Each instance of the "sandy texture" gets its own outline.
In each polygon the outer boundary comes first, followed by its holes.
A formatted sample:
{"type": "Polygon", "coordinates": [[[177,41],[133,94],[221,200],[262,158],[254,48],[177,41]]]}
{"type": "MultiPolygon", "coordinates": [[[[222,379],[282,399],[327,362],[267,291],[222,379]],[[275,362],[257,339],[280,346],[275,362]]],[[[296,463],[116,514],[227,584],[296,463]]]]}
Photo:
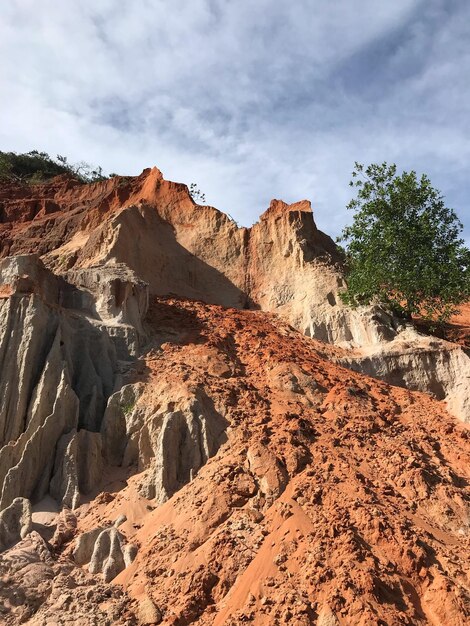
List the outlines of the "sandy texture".
{"type": "Polygon", "coordinates": [[[152,302],[150,311],[157,347],[146,354],[131,376],[145,383],[146,390],[139,401],[150,416],[162,397],[154,393],[161,378],[170,376],[175,386],[203,387],[229,423],[228,440],[190,482],[160,507],[140,506],[139,485],[146,482],[151,466],[132,478],[110,503],[93,503],[78,521],[83,530],[96,526],[122,512],[141,511],[120,528],[139,548],[135,562],[116,579],[140,602],[152,601],[162,614],[164,624],[399,624],[465,624],[470,617],[468,565],[469,521],[469,430],[455,423],[441,404],[421,394],[410,393],[338,367],[325,358],[322,344],[315,344],[266,314],[231,310],[189,302],[160,300],[152,302]],[[223,379],[207,363],[225,363],[227,374],[223,379]]]}

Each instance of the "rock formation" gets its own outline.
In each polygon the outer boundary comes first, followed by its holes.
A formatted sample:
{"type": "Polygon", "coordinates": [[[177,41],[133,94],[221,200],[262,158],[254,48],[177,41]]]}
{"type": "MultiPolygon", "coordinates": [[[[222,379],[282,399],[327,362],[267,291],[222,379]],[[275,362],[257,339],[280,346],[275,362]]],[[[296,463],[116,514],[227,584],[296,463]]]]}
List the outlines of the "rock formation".
{"type": "Polygon", "coordinates": [[[129,626],[136,623],[133,612],[129,608],[130,600],[119,588],[110,586],[87,572],[79,568],[73,568],[65,561],[58,561],[47,542],[34,530],[18,544],[1,554],[0,565],[0,621],[6,626],[15,626],[19,624],[28,624],[32,626],[42,626],[53,624],[69,626],[87,625],[120,626],[129,626]]]}
{"type": "Polygon", "coordinates": [[[106,528],[97,528],[79,535],[73,554],[73,558],[78,565],[89,564],[89,571],[93,574],[102,573],[105,582],[109,582],[128,566],[132,563],[136,555],[137,549],[131,544],[127,544],[125,538],[117,529],[116,522],[113,526],[106,528]]]}
{"type": "Polygon", "coordinates": [[[32,530],[31,507],[30,503],[27,499],[21,498],[15,498],[11,504],[0,512],[0,551],[4,550],[22,539],[32,530]]]}
{"type": "MultiPolygon", "coordinates": [[[[166,340],[161,348],[146,353],[143,374],[149,391],[165,375],[177,385],[203,386],[216,407],[225,407],[228,439],[188,483],[163,504],[153,499],[129,529],[129,540],[139,545],[135,561],[116,578],[137,601],[149,597],[162,614],[164,624],[300,624],[337,623],[366,625],[375,623],[464,624],[469,615],[469,582],[460,574],[467,559],[469,429],[447,414],[442,404],[425,395],[394,387],[337,366],[331,358],[335,349],[305,337],[277,319],[255,311],[242,311],[178,300],[158,300],[151,303],[149,321],[166,340]],[[226,362],[233,374],[226,379],[214,374],[206,362],[217,363],[217,355],[226,362]],[[173,327],[168,323],[173,308],[173,327]]],[[[130,517],[142,503],[141,488],[152,468],[134,476],[112,503],[98,504],[80,522],[84,529],[120,510],[130,517]]],[[[152,396],[142,393],[134,410],[148,406],[152,396]]]]}
{"type": "Polygon", "coordinates": [[[463,625],[470,619],[470,585],[468,579],[469,477],[470,360],[463,346],[420,332],[377,307],[346,308],[339,295],[344,284],[341,256],[332,240],[315,227],[309,201],[288,205],[276,199],[252,228],[241,228],[215,208],[195,205],[185,185],[168,182],[155,167],[136,177],[120,177],[86,186],[64,175],[42,185],[0,184],[0,593],[0,620],[7,625],[90,624],[291,624],[340,625],[398,624],[463,625]]]}
{"type": "Polygon", "coordinates": [[[308,336],[356,350],[346,356],[344,363],[399,385],[400,354],[417,347],[413,366],[422,372],[401,381],[413,389],[435,393],[439,386],[437,397],[449,399],[451,410],[461,419],[469,421],[468,406],[470,367],[467,355],[443,342],[425,339],[408,328],[405,340],[402,336],[403,324],[378,308],[366,307],[352,310],[342,304],[339,294],[344,285],[340,257],[332,240],[317,229],[313,221],[310,202],[304,201],[289,205],[276,199],[252,228],[240,228],[227,216],[211,207],[194,205],[186,186],[166,181],[158,169],[153,168],[136,177],[121,177],[90,185],[81,185],[72,179],[58,177],[48,184],[32,187],[8,186],[2,195],[3,222],[0,226],[1,255],[40,252],[46,265],[75,284],[95,293],[95,312],[104,319],[128,323],[116,325],[115,334],[122,338],[121,350],[135,356],[145,334],[139,322],[145,312],[147,294],[142,281],[148,284],[151,295],[171,294],[238,308],[255,308],[276,313],[308,336]],[[451,360],[462,373],[459,389],[438,364],[448,351],[451,360]],[[102,285],[96,276],[108,273],[123,272],[118,293],[112,279],[107,282],[109,293],[98,294],[102,285]],[[430,365],[436,370],[431,382],[426,372],[430,365]],[[385,350],[388,367],[381,366],[385,350]]]}

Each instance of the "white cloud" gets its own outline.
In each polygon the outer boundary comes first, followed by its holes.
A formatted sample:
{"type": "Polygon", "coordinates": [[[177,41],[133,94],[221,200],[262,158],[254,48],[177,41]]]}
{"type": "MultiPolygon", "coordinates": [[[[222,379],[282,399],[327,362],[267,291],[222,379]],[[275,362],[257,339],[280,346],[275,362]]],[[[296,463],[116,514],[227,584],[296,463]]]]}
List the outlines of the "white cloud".
{"type": "Polygon", "coordinates": [[[103,165],[106,170],[137,174],[142,168],[156,163],[169,179],[197,182],[210,202],[246,224],[253,222],[275,196],[291,201],[310,196],[320,227],[336,235],[347,218],[344,208],[349,192],[347,184],[353,161],[391,160],[404,167],[428,172],[468,224],[470,207],[466,194],[470,144],[466,131],[470,65],[469,42],[470,7],[462,0],[403,0],[392,2],[338,0],[330,3],[308,0],[294,2],[206,0],[134,0],[131,4],[109,0],[91,1],[11,0],[0,7],[0,36],[2,112],[0,123],[0,149],[25,150],[36,148],[103,165]]]}

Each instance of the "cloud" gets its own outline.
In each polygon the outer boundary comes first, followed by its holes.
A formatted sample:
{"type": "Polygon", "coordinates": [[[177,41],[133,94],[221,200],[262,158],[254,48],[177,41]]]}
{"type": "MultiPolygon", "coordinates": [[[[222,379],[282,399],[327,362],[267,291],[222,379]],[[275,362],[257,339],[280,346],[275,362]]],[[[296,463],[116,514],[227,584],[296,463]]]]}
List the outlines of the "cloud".
{"type": "Polygon", "coordinates": [[[291,3],[215,0],[134,0],[131,4],[110,0],[55,3],[50,0],[11,0],[0,7],[0,87],[3,95],[0,139],[1,149],[24,150],[36,148],[103,165],[108,172],[137,173],[144,167],[156,164],[169,179],[198,183],[210,203],[228,212],[245,225],[255,221],[274,196],[291,201],[311,197],[318,225],[335,236],[349,217],[344,208],[349,196],[348,180],[354,161],[393,161],[403,168],[427,172],[470,228],[470,204],[467,191],[470,144],[467,133],[470,65],[470,5],[463,0],[402,0],[390,4],[373,0],[324,2],[301,0],[291,3]]]}

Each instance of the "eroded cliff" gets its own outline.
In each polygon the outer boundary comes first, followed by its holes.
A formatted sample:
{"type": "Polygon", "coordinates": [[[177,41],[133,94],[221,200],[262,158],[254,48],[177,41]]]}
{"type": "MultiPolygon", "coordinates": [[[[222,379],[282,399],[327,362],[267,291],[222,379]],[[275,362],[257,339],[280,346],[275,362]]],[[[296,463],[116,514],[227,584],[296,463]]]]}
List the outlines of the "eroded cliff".
{"type": "Polygon", "coordinates": [[[464,625],[470,617],[470,584],[466,575],[469,531],[469,430],[462,422],[470,421],[470,360],[463,347],[419,332],[375,306],[353,310],[343,305],[339,294],[344,285],[341,258],[332,240],[316,228],[309,203],[273,202],[252,228],[240,228],[227,216],[211,207],[194,205],[185,185],[168,182],[155,167],[136,177],[122,177],[86,186],[64,176],[39,186],[4,185],[0,190],[0,550],[0,612],[5,624],[224,624],[438,624],[464,625]]]}
{"type": "MultiPolygon", "coordinates": [[[[360,307],[354,310],[343,305],[339,294],[344,285],[341,258],[332,240],[316,228],[308,200],[289,205],[276,199],[252,228],[240,228],[227,216],[212,207],[195,205],[185,185],[166,181],[158,169],[152,168],[135,177],[121,177],[85,186],[67,177],[58,177],[48,184],[32,186],[7,185],[0,198],[3,222],[0,226],[1,254],[40,253],[45,265],[58,274],[96,293],[100,290],[99,273],[125,267],[133,271],[135,277],[148,284],[150,295],[174,295],[237,308],[253,308],[276,313],[306,335],[349,349],[340,362],[373,376],[447,399],[450,410],[462,421],[469,421],[470,361],[465,351],[442,341],[422,335],[377,307],[360,307]],[[411,368],[414,373],[402,376],[397,372],[411,368]]],[[[142,332],[139,321],[144,303],[133,299],[128,311],[110,313],[124,316],[137,331],[132,352],[136,353],[142,332]]],[[[103,302],[95,298],[97,310],[103,309],[103,302]]]]}

